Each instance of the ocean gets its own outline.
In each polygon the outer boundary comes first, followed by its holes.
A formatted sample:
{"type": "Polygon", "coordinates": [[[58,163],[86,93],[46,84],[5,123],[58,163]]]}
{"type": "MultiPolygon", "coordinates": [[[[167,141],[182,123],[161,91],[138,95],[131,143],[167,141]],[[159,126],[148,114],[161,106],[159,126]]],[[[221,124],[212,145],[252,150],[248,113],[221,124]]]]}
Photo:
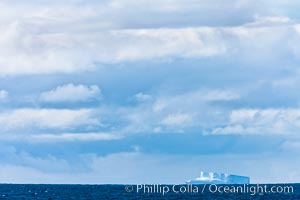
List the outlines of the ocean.
{"type": "Polygon", "coordinates": [[[213,185],[186,185],[61,185],[57,184],[53,185],[49,184],[0,184],[0,199],[39,199],[43,200],[66,199],[79,199],[83,200],[85,199],[89,200],[98,199],[115,199],[113,200],[122,199],[130,199],[134,200],[141,199],[202,199],[206,200],[210,199],[223,200],[240,199],[245,200],[249,199],[272,200],[300,200],[300,184],[294,184],[286,185],[282,184],[274,185],[260,185],[267,188],[268,192],[263,193],[257,189],[258,185],[251,185],[236,187],[238,186],[226,185],[219,186],[213,185]],[[273,186],[274,191],[270,192],[273,186]],[[236,189],[243,189],[238,192],[236,189]],[[288,187],[293,190],[287,190],[288,187]]]}

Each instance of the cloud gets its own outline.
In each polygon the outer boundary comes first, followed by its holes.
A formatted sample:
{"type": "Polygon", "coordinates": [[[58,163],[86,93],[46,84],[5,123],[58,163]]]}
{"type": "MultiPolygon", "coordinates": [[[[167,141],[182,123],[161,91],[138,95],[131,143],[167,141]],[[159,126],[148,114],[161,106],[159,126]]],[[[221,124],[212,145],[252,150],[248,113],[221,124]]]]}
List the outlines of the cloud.
{"type": "Polygon", "coordinates": [[[27,136],[27,140],[28,140],[31,142],[69,142],[84,141],[88,142],[89,141],[95,141],[110,140],[114,140],[119,139],[122,137],[112,133],[63,133],[61,134],[43,134],[31,135],[27,136]]]}
{"type": "Polygon", "coordinates": [[[241,109],[239,110],[233,110],[230,116],[230,120],[228,124],[223,127],[216,128],[211,132],[214,134],[271,134],[288,135],[292,134],[293,135],[297,134],[300,127],[300,109],[241,109]]]}
{"type": "Polygon", "coordinates": [[[86,22],[86,26],[96,19],[103,19],[96,23],[102,28],[109,28],[113,27],[118,28],[127,27],[136,28],[140,26],[147,27],[176,26],[191,25],[220,25],[237,24],[252,19],[253,13],[258,12],[259,7],[253,5],[259,5],[259,3],[255,4],[247,1],[230,0],[226,2],[222,2],[218,0],[204,0],[200,2],[195,0],[175,0],[171,1],[157,0],[150,1],[146,0],[125,0],[121,2],[116,0],[95,1],[91,0],[84,1],[80,0],[59,2],[60,1],[42,1],[44,2],[30,1],[26,3],[19,0],[14,0],[10,1],[2,1],[0,5],[4,12],[1,12],[1,20],[24,19],[28,19],[51,20],[51,23],[59,21],[63,25],[70,23],[76,24],[86,22]],[[12,9],[12,5],[19,5],[15,7],[16,12],[12,9]],[[207,15],[213,15],[213,18],[207,15]]]}
{"type": "Polygon", "coordinates": [[[74,129],[84,125],[85,126],[99,126],[101,125],[100,121],[96,118],[92,116],[92,111],[88,109],[71,110],[65,109],[36,109],[25,108],[21,109],[10,110],[0,113],[0,125],[3,131],[8,131],[13,130],[33,128],[42,129],[74,129]]]}
{"type": "Polygon", "coordinates": [[[153,110],[155,111],[159,111],[170,108],[179,109],[177,110],[184,109],[188,109],[193,110],[194,106],[208,103],[216,101],[229,101],[236,100],[240,98],[240,94],[238,92],[230,90],[230,89],[223,90],[213,89],[198,89],[190,91],[189,91],[173,95],[165,95],[159,96],[156,100],[153,105],[153,110]]]}
{"type": "Polygon", "coordinates": [[[189,124],[193,121],[193,116],[190,114],[178,113],[176,114],[171,114],[167,116],[160,122],[162,125],[171,126],[176,126],[183,127],[188,125],[189,124]]]}
{"type": "Polygon", "coordinates": [[[228,89],[227,90],[215,89],[209,89],[198,89],[177,93],[163,93],[159,95],[151,95],[151,101],[147,101],[132,108],[133,107],[124,108],[119,110],[120,114],[126,122],[127,125],[121,130],[126,133],[170,133],[185,132],[187,133],[192,130],[198,132],[202,132],[203,128],[219,125],[220,123],[224,123],[226,116],[231,113],[225,109],[221,109],[217,107],[218,103],[235,101],[241,98],[239,92],[228,89]]]}
{"type": "Polygon", "coordinates": [[[292,25],[293,23],[293,22],[290,18],[283,16],[271,16],[263,17],[257,16],[254,22],[247,23],[246,26],[260,27],[277,26],[288,25],[292,25]]]}
{"type": "MultiPolygon", "coordinates": [[[[119,30],[97,32],[97,34],[84,31],[82,34],[66,33],[57,34],[51,33],[16,33],[23,41],[15,43],[18,39],[14,38],[6,38],[4,41],[11,44],[1,45],[3,54],[0,58],[0,66],[6,66],[0,70],[1,75],[28,74],[43,73],[54,73],[58,72],[69,73],[80,71],[92,70],[96,63],[103,64],[109,64],[153,59],[180,58],[198,58],[227,55],[237,52],[246,54],[250,53],[252,57],[254,51],[262,52],[263,58],[268,56],[265,51],[278,51],[270,48],[275,45],[281,46],[282,45],[286,46],[291,44],[282,44],[280,41],[288,35],[294,35],[289,40],[297,39],[299,35],[295,33],[292,26],[287,27],[277,26],[257,28],[249,27],[223,28],[214,28],[208,27],[177,29],[169,29],[165,28],[159,29],[119,30]],[[260,49],[259,44],[260,40],[268,35],[268,41],[263,49],[260,49]],[[16,55],[19,59],[12,59],[16,55]]],[[[18,32],[18,27],[23,25],[15,25],[7,29],[17,29],[13,32],[18,32]]],[[[294,50],[287,50],[293,55],[294,50]]],[[[7,37],[12,37],[10,32],[7,37]]]]}
{"type": "Polygon", "coordinates": [[[138,93],[134,95],[134,99],[139,102],[145,102],[153,100],[152,99],[151,95],[149,95],[142,93],[138,93]]]}
{"type": "Polygon", "coordinates": [[[77,132],[71,133],[73,132],[63,133],[44,133],[38,132],[34,133],[30,132],[32,133],[20,134],[16,133],[12,134],[8,134],[2,133],[1,138],[0,136],[0,141],[12,141],[16,142],[17,141],[24,142],[32,144],[46,143],[49,144],[59,142],[74,142],[72,143],[81,142],[87,142],[104,141],[119,140],[123,138],[123,135],[119,133],[119,134],[112,132],[82,132],[84,133],[77,132]]]}
{"type": "Polygon", "coordinates": [[[285,151],[288,151],[290,153],[300,153],[300,140],[293,139],[295,140],[291,141],[293,140],[289,141],[285,141],[285,142],[281,144],[280,148],[285,151]]]}
{"type": "Polygon", "coordinates": [[[8,92],[4,90],[0,90],[0,101],[3,100],[7,99],[8,95],[8,92]]]}
{"type": "Polygon", "coordinates": [[[65,85],[59,86],[58,87],[50,91],[44,92],[40,95],[39,100],[42,102],[50,103],[63,102],[80,102],[96,100],[101,98],[101,91],[98,86],[94,85],[90,86],[80,85],[69,84],[65,85]]]}
{"type": "Polygon", "coordinates": [[[5,28],[1,33],[3,39],[0,43],[0,66],[7,66],[0,69],[0,75],[33,74],[64,73],[72,73],[80,71],[85,71],[94,69],[96,65],[107,64],[111,64],[123,62],[145,60],[156,58],[177,57],[189,58],[190,57],[201,57],[216,56],[226,52],[226,46],[223,40],[219,36],[218,30],[210,28],[188,29],[182,29],[134,30],[124,30],[102,31],[96,33],[82,30],[82,34],[69,32],[57,34],[56,33],[30,32],[26,24],[15,23],[5,28]]]}
{"type": "Polygon", "coordinates": [[[295,56],[299,59],[299,49],[295,41],[299,41],[299,34],[295,29],[297,22],[291,20],[287,17],[279,17],[270,12],[270,18],[263,15],[257,18],[257,22],[250,25],[260,6],[251,6],[250,1],[243,1],[231,0],[225,3],[217,0],[201,2],[190,0],[190,5],[186,1],[178,0],[172,2],[159,0],[151,3],[144,1],[128,0],[120,3],[114,0],[97,2],[92,1],[84,2],[80,1],[63,3],[57,2],[30,3],[26,4],[16,0],[17,7],[6,1],[0,4],[0,9],[6,11],[0,14],[0,76],[11,76],[29,74],[73,73],[93,70],[113,64],[118,64],[126,62],[148,61],[154,59],[162,62],[179,58],[181,59],[202,58],[229,56],[233,58],[249,58],[248,62],[271,59],[276,61],[277,55],[281,52],[295,56]],[[213,12],[218,18],[217,23],[208,22],[215,18],[210,16],[213,12]],[[289,42],[283,42],[287,37],[289,42]],[[184,20],[191,15],[191,19],[184,20]],[[198,22],[205,18],[205,22],[198,22]],[[264,46],[259,45],[264,41],[264,46]],[[142,26],[148,22],[148,26],[142,26]],[[236,16],[241,17],[240,21],[236,16]],[[139,18],[143,15],[143,20],[139,18]],[[187,23],[192,20],[192,24],[187,23]]]}

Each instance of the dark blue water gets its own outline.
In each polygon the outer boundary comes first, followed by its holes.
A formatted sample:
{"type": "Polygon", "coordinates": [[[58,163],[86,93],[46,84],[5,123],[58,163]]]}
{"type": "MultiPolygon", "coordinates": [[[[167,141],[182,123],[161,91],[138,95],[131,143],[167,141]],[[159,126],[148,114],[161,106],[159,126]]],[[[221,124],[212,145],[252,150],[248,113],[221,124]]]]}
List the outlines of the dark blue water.
{"type": "MultiPolygon", "coordinates": [[[[300,200],[300,184],[292,184],[287,186],[293,186],[293,191],[282,191],[286,185],[267,185],[267,189],[269,189],[273,186],[280,186],[277,193],[268,192],[266,193],[256,193],[252,190],[242,194],[240,193],[231,193],[230,191],[224,192],[224,188],[222,188],[221,192],[215,192],[216,189],[213,185],[210,189],[207,185],[204,189],[203,186],[196,186],[197,188],[184,185],[182,186],[176,186],[173,189],[171,185],[166,186],[162,185],[155,188],[151,184],[152,188],[148,187],[138,186],[141,188],[138,190],[136,185],[131,186],[119,185],[53,185],[41,184],[37,185],[9,184],[0,184],[0,199],[75,199],[86,199],[90,200],[97,199],[218,199],[222,200],[231,199],[240,199],[245,200],[250,199],[281,200],[300,200]],[[171,190],[163,195],[162,190],[168,191],[167,187],[171,190]]],[[[257,186],[253,185],[252,189],[257,186]]]]}

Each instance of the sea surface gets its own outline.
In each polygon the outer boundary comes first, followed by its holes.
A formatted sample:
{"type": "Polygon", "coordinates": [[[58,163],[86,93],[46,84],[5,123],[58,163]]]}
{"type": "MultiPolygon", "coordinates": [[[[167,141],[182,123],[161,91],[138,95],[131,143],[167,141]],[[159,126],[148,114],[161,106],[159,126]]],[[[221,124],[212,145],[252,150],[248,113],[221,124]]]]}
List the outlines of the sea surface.
{"type": "Polygon", "coordinates": [[[234,190],[224,192],[225,186],[231,189],[232,185],[223,185],[221,188],[220,192],[216,191],[216,185],[211,186],[205,185],[192,186],[190,185],[132,185],[67,185],[31,184],[0,184],[0,199],[48,199],[46,200],[55,199],[85,199],[89,200],[98,199],[145,199],[210,199],[224,200],[239,199],[245,200],[250,199],[281,200],[300,200],[300,184],[293,184],[287,185],[283,184],[273,185],[265,185],[269,189],[274,185],[276,191],[279,188],[277,193],[268,192],[264,193],[254,191],[253,188],[257,187],[256,185],[247,185],[247,188],[252,191],[244,191],[244,193],[233,193],[234,190]],[[283,192],[282,189],[286,186],[293,186],[293,191],[283,192]],[[163,195],[163,189],[165,192],[163,195]],[[252,189],[249,188],[253,186],[252,189]]]}

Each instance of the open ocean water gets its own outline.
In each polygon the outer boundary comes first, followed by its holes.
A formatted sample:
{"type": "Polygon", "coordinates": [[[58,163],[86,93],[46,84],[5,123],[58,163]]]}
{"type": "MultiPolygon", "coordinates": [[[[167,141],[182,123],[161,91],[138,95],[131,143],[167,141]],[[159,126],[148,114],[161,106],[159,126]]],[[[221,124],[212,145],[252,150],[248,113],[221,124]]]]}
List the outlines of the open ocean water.
{"type": "MultiPolygon", "coordinates": [[[[80,199],[84,200],[103,199],[135,199],[133,200],[142,199],[209,199],[224,200],[239,199],[243,200],[252,199],[279,200],[300,200],[300,184],[290,184],[293,188],[293,192],[267,193],[259,193],[255,194],[247,193],[240,194],[236,193],[217,193],[219,192],[212,193],[208,191],[208,186],[201,192],[202,186],[197,186],[201,190],[197,191],[188,191],[189,187],[184,189],[185,185],[183,185],[182,193],[176,193],[182,186],[176,186],[176,192],[170,191],[162,195],[161,190],[164,186],[172,190],[172,185],[163,185],[158,187],[151,191],[151,187],[144,190],[142,189],[137,193],[137,186],[115,185],[67,185],[31,184],[0,184],[0,199],[45,199],[49,200],[54,199],[80,199]]],[[[282,187],[286,186],[282,184],[280,185],[267,185],[268,189],[274,186],[282,187]]],[[[216,189],[212,187],[213,192],[216,189]]]]}

